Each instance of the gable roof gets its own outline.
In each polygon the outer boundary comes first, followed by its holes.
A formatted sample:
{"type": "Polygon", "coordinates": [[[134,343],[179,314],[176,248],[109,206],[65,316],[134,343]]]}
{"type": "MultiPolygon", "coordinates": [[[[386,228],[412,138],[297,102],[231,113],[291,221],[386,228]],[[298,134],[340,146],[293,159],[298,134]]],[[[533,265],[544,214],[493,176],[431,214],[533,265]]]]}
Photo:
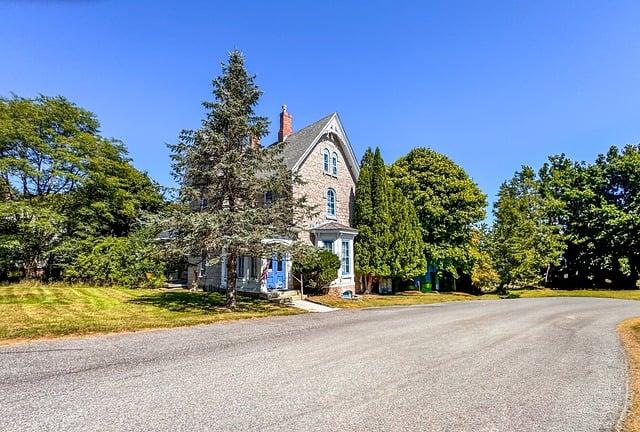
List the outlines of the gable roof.
{"type": "Polygon", "coordinates": [[[335,118],[343,139],[343,151],[346,156],[348,165],[356,181],[359,173],[359,168],[356,157],[345,133],[337,112],[334,112],[288,136],[284,140],[281,154],[287,167],[295,172],[313,149],[315,145],[335,118]]]}
{"type": "Polygon", "coordinates": [[[287,167],[293,170],[295,166],[307,149],[311,146],[331,120],[335,113],[332,113],[298,131],[293,133],[285,138],[282,152],[282,156],[287,167]]]}

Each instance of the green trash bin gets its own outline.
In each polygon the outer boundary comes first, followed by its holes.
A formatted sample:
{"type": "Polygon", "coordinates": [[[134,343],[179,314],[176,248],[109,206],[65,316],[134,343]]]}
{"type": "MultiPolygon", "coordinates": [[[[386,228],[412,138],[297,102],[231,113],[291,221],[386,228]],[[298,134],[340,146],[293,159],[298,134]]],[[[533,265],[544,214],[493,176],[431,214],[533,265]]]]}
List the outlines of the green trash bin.
{"type": "Polygon", "coordinates": [[[432,292],[432,285],[431,281],[426,280],[421,284],[421,288],[420,291],[424,293],[427,293],[432,292]]]}

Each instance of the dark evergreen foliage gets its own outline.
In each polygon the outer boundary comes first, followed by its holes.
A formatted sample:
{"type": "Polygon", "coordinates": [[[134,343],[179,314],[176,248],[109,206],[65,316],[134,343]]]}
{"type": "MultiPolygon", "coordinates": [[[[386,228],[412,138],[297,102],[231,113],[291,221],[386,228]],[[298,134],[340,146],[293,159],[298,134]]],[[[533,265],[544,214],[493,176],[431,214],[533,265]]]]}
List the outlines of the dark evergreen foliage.
{"type": "Polygon", "coordinates": [[[413,204],[399,191],[395,189],[388,176],[388,169],[383,160],[380,149],[375,150],[367,149],[361,163],[360,175],[356,188],[354,211],[354,226],[360,232],[356,238],[355,251],[356,272],[362,277],[365,292],[370,292],[376,280],[392,277],[402,280],[410,279],[425,272],[426,266],[421,228],[413,204]]]}
{"type": "Polygon", "coordinates": [[[391,203],[392,224],[391,228],[392,240],[390,244],[390,265],[391,275],[395,278],[402,280],[408,280],[425,273],[427,266],[427,262],[425,257],[424,244],[422,234],[422,229],[417,214],[413,205],[403,194],[399,189],[392,187],[391,194],[392,198],[391,203]]]}
{"type": "Polygon", "coordinates": [[[255,83],[255,77],[248,74],[242,54],[234,50],[230,55],[227,63],[222,65],[222,74],[213,80],[214,101],[203,103],[207,113],[199,130],[186,130],[181,133],[179,143],[171,146],[174,176],[180,187],[179,200],[183,207],[166,220],[165,226],[174,233],[175,240],[170,243],[173,249],[191,257],[205,257],[209,263],[219,262],[222,256],[226,255],[227,275],[227,307],[234,308],[236,304],[236,261],[238,256],[262,256],[276,246],[263,244],[264,239],[280,237],[295,238],[302,222],[309,212],[305,198],[293,197],[293,184],[300,181],[287,168],[280,156],[280,146],[262,148],[252,145],[253,141],[267,135],[268,119],[254,114],[261,92],[255,83]],[[268,191],[273,198],[269,203],[265,203],[264,196],[268,191]],[[198,208],[197,202],[208,204],[198,208]]]}

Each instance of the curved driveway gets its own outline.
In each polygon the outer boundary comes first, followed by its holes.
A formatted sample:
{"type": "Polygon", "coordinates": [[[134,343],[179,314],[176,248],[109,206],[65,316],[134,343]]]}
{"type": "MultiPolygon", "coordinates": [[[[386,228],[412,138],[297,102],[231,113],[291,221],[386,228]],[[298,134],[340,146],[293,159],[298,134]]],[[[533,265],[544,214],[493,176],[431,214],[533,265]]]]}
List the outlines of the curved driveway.
{"type": "Polygon", "coordinates": [[[640,302],[583,298],[549,298],[541,299],[461,302],[437,305],[338,312],[236,322],[170,330],[0,347],[0,430],[5,431],[178,431],[532,431],[612,431],[626,401],[626,365],[614,326],[622,319],[640,315],[640,302]]]}

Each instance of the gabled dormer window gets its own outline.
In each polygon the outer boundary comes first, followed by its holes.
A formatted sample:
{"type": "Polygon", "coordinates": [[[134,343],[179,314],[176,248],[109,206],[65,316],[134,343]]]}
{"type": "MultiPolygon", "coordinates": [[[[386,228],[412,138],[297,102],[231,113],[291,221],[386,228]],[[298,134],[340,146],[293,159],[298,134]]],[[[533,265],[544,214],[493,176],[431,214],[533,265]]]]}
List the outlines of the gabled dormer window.
{"type": "Polygon", "coordinates": [[[336,152],[333,152],[332,157],[332,174],[335,176],[337,176],[338,172],[338,156],[336,152]]]}
{"type": "Polygon", "coordinates": [[[323,170],[325,173],[329,173],[330,171],[329,151],[329,150],[325,148],[323,151],[323,170]]]}
{"type": "Polygon", "coordinates": [[[327,207],[327,216],[335,217],[336,215],[336,193],[334,189],[332,188],[328,188],[326,193],[327,207]]]}

